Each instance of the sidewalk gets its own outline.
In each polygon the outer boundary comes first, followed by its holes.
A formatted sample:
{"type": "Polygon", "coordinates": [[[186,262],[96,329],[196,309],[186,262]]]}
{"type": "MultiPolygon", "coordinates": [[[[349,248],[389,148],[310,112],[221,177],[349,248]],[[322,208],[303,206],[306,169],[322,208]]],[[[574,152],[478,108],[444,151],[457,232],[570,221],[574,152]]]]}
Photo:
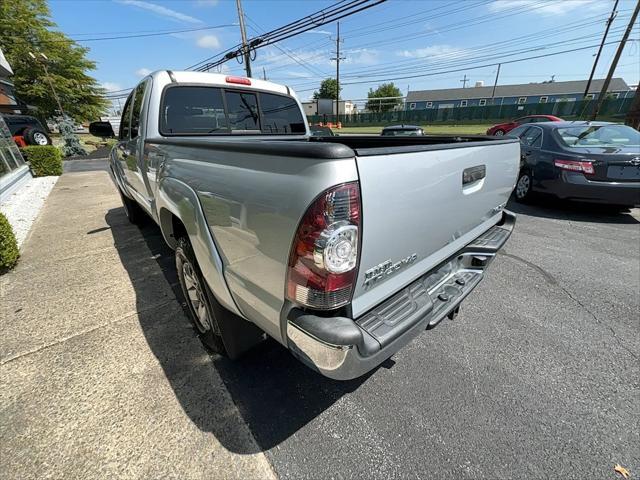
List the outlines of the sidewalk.
{"type": "Polygon", "coordinates": [[[23,248],[22,256],[16,270],[0,277],[0,403],[1,407],[0,470],[4,479],[57,478],[275,478],[272,468],[244,423],[209,356],[200,343],[174,294],[176,286],[169,250],[161,245],[158,228],[150,224],[144,228],[158,240],[151,245],[139,228],[128,223],[113,184],[105,170],[63,174],[52,191],[23,248]]]}

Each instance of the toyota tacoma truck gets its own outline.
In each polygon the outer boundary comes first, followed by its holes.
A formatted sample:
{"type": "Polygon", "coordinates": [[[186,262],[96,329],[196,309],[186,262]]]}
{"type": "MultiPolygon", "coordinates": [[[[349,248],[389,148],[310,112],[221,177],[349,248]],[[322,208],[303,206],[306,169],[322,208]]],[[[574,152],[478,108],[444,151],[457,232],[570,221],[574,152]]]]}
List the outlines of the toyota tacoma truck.
{"type": "MultiPolygon", "coordinates": [[[[423,331],[456,314],[462,301],[480,283],[485,270],[514,228],[515,216],[504,208],[517,180],[521,148],[517,138],[477,136],[419,136],[415,137],[353,136],[313,137],[294,92],[288,87],[256,79],[195,72],[157,71],[143,79],[131,93],[123,110],[117,142],[110,154],[110,168],[130,221],[136,222],[146,214],[158,224],[168,245],[174,250],[178,276],[192,320],[206,346],[233,359],[269,335],[291,351],[300,361],[329,378],[347,380],[374,369],[423,331]]],[[[100,135],[100,125],[93,125],[92,133],[100,135]]]]}

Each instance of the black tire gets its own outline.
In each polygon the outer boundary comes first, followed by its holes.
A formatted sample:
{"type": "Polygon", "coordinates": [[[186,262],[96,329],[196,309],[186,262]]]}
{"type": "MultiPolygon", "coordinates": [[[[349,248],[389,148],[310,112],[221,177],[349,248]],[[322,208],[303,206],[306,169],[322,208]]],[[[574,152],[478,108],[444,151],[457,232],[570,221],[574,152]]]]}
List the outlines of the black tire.
{"type": "Polygon", "coordinates": [[[533,181],[530,172],[526,170],[522,170],[519,176],[514,190],[514,194],[515,200],[521,203],[526,203],[531,200],[532,192],[532,187],[533,181]]]}
{"type": "Polygon", "coordinates": [[[504,136],[506,132],[504,130],[500,129],[499,129],[494,132],[494,136],[504,136]]]}
{"type": "Polygon", "coordinates": [[[124,195],[121,191],[119,191],[123,204],[124,209],[127,217],[130,223],[137,225],[141,223],[144,219],[145,212],[142,209],[134,200],[130,199],[124,195]]]}
{"type": "Polygon", "coordinates": [[[52,144],[50,137],[42,129],[34,127],[27,127],[23,133],[23,137],[28,145],[38,145],[43,146],[52,144]]]}
{"type": "Polygon", "coordinates": [[[211,293],[202,275],[191,245],[187,237],[183,236],[178,239],[175,254],[176,267],[184,298],[193,323],[203,344],[210,350],[215,353],[226,356],[226,352],[222,338],[220,327],[215,315],[221,311],[218,305],[214,305],[215,299],[211,293]]]}

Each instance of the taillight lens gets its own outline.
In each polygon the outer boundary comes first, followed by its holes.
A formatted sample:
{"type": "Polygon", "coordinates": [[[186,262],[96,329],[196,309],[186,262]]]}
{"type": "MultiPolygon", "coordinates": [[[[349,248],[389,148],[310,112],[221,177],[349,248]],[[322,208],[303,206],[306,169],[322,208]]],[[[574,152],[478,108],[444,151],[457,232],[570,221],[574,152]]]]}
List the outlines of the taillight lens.
{"type": "Polygon", "coordinates": [[[581,172],[588,175],[594,174],[594,170],[593,163],[588,161],[580,161],[566,160],[556,159],[554,161],[554,165],[559,168],[570,171],[581,172]]]}
{"type": "Polygon", "coordinates": [[[301,221],[295,236],[289,260],[287,280],[287,296],[291,301],[311,308],[325,310],[337,308],[346,304],[350,301],[357,273],[361,206],[358,182],[353,182],[334,187],[321,194],[307,210],[301,221]]]}

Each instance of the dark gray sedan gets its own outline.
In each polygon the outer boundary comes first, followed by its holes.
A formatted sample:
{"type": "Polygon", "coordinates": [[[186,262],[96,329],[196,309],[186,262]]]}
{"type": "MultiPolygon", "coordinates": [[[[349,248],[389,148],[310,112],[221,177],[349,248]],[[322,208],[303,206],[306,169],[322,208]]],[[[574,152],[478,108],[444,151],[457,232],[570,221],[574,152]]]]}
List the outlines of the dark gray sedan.
{"type": "Polygon", "coordinates": [[[516,201],[527,201],[533,192],[552,194],[560,198],[630,207],[640,205],[640,133],[628,126],[613,123],[577,121],[573,122],[557,122],[523,125],[511,131],[508,135],[520,137],[521,143],[521,168],[515,191],[516,201]]]}

